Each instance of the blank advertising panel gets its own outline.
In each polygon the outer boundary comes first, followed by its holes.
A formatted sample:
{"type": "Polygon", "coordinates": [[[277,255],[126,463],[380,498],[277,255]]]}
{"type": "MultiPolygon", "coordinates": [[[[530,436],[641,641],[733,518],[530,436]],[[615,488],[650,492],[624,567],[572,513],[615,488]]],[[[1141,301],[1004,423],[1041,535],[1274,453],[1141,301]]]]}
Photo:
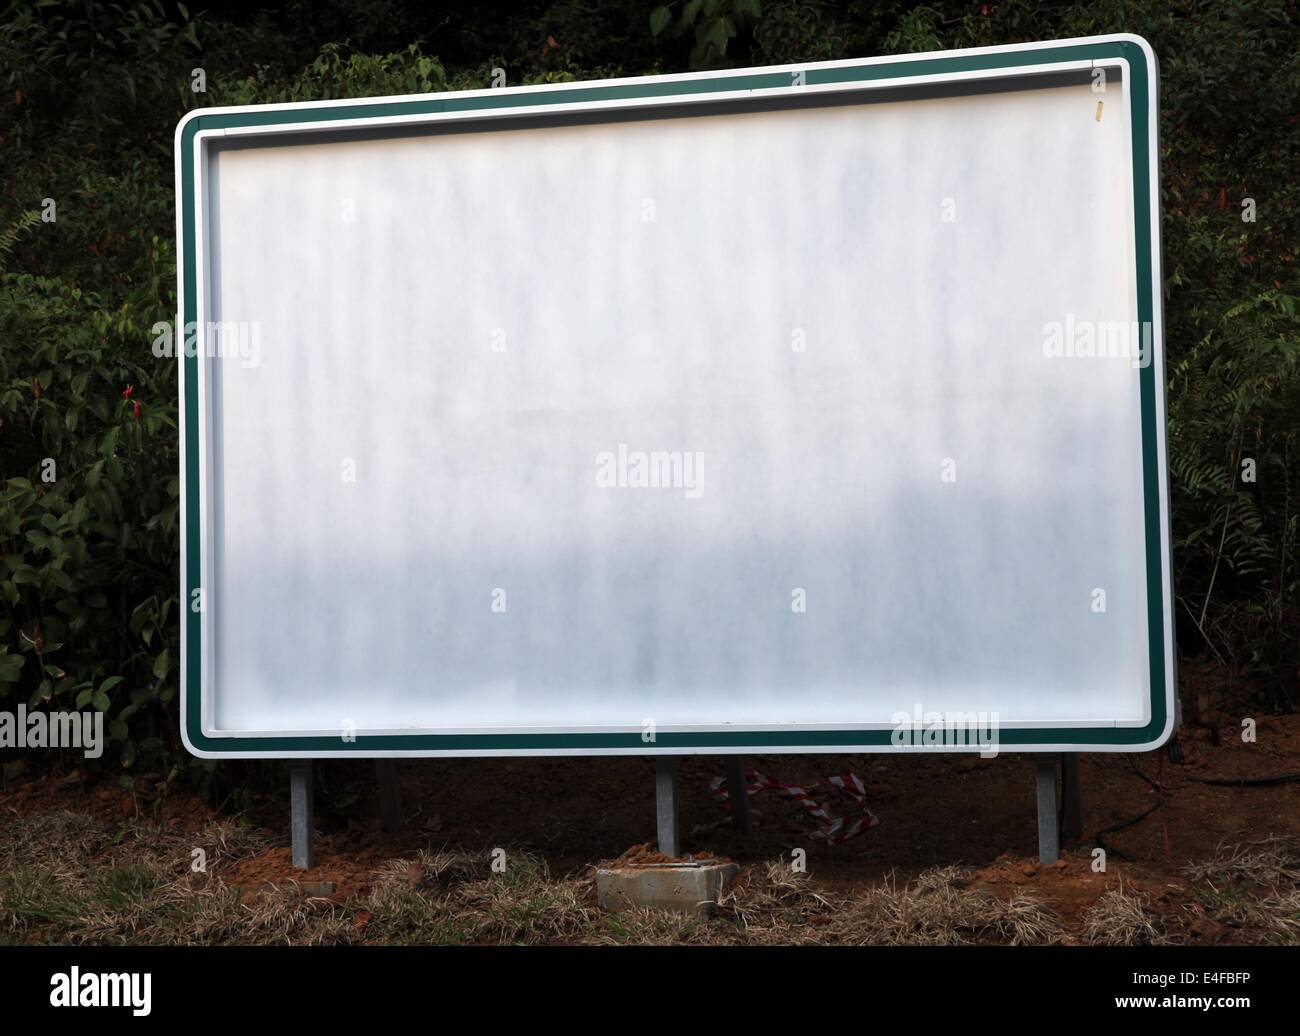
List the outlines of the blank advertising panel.
{"type": "Polygon", "coordinates": [[[987,718],[1003,750],[1137,750],[1166,740],[1174,714],[1153,54],[1139,37],[1119,36],[895,58],[422,96],[194,111],[177,130],[183,508],[183,735],[199,755],[276,756],[871,751],[916,747],[898,732],[931,716],[987,718]]]}

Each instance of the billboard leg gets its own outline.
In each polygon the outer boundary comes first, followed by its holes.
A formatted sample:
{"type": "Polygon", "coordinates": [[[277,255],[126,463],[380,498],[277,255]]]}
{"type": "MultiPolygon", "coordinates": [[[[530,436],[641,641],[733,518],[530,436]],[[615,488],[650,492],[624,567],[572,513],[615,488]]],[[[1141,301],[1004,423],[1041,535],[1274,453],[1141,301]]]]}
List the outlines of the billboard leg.
{"type": "Polygon", "coordinates": [[[1064,753],[1062,757],[1062,783],[1061,787],[1063,820],[1062,831],[1064,837],[1071,839],[1080,839],[1083,833],[1082,802],[1078,753],[1064,753]]]}
{"type": "Polygon", "coordinates": [[[391,833],[401,830],[400,786],[397,775],[396,760],[385,758],[376,759],[376,768],[379,796],[384,830],[391,833]]]}
{"type": "Polygon", "coordinates": [[[314,867],[313,833],[313,768],[311,759],[290,762],[292,864],[299,869],[306,870],[314,867]]]}
{"type": "Polygon", "coordinates": [[[1055,864],[1059,857],[1060,841],[1059,819],[1057,801],[1057,774],[1058,758],[1054,755],[1041,755],[1036,758],[1037,812],[1039,852],[1039,860],[1042,865],[1055,864]]]}
{"type": "Polygon", "coordinates": [[[731,812],[733,823],[743,833],[748,834],[752,830],[750,806],[745,778],[745,770],[742,757],[733,755],[726,757],[726,769],[728,788],[728,797],[731,804],[731,812]]]}
{"type": "Polygon", "coordinates": [[[656,810],[658,849],[663,854],[674,857],[679,855],[678,771],[680,761],[679,757],[659,756],[656,760],[655,776],[656,784],[656,810]]]}

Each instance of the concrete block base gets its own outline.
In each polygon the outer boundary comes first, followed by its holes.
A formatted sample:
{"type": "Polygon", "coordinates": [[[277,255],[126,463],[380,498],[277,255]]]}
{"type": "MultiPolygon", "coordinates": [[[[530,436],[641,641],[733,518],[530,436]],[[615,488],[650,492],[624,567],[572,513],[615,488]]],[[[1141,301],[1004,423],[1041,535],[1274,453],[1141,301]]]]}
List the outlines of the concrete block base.
{"type": "Polygon", "coordinates": [[[737,864],[712,860],[642,864],[621,864],[597,868],[596,885],[599,906],[614,912],[630,908],[650,908],[708,917],[715,913],[719,897],[739,870],[737,864]]]}

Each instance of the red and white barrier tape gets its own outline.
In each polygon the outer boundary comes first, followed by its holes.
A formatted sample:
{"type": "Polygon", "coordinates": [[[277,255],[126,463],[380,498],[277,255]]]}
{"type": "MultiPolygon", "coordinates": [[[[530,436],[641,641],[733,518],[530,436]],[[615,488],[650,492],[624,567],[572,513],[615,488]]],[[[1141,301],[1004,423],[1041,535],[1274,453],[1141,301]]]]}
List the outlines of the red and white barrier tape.
{"type": "MultiPolygon", "coordinates": [[[[832,844],[839,844],[878,824],[880,820],[867,808],[865,788],[858,775],[848,772],[823,778],[819,783],[843,794],[853,801],[860,815],[851,819],[847,817],[833,817],[813,797],[812,792],[803,786],[788,784],[773,780],[750,768],[745,773],[748,792],[751,797],[768,790],[782,791],[796,799],[818,826],[811,836],[826,839],[832,844]]],[[[720,776],[713,779],[710,788],[716,798],[731,808],[725,778],[720,776]]]]}

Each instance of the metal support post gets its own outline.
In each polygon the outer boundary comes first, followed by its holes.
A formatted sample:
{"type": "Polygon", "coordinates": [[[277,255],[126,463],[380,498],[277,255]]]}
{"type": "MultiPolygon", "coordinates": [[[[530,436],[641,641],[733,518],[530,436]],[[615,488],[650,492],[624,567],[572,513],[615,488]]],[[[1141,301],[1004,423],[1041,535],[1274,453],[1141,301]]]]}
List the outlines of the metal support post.
{"type": "Polygon", "coordinates": [[[313,767],[311,759],[290,761],[292,862],[295,868],[306,870],[314,867],[313,828],[313,767]]]}
{"type": "Polygon", "coordinates": [[[400,790],[395,759],[381,758],[375,761],[380,804],[384,830],[388,832],[395,832],[401,830],[401,813],[400,790]]]}
{"type": "Polygon", "coordinates": [[[658,846],[660,852],[673,857],[680,855],[678,796],[678,770],[680,762],[679,757],[659,756],[656,760],[656,811],[658,846]]]}
{"type": "Polygon", "coordinates": [[[751,832],[752,824],[750,806],[745,777],[745,769],[742,757],[737,755],[726,756],[726,768],[728,791],[732,821],[740,832],[747,834],[751,832]]]}
{"type": "Polygon", "coordinates": [[[1041,755],[1036,758],[1037,813],[1040,865],[1053,865],[1059,858],[1060,836],[1057,800],[1057,774],[1058,758],[1054,755],[1041,755]]]}
{"type": "Polygon", "coordinates": [[[1062,757],[1062,830],[1064,837],[1077,840],[1083,837],[1082,798],[1079,771],[1078,753],[1064,753],[1062,757]]]}

